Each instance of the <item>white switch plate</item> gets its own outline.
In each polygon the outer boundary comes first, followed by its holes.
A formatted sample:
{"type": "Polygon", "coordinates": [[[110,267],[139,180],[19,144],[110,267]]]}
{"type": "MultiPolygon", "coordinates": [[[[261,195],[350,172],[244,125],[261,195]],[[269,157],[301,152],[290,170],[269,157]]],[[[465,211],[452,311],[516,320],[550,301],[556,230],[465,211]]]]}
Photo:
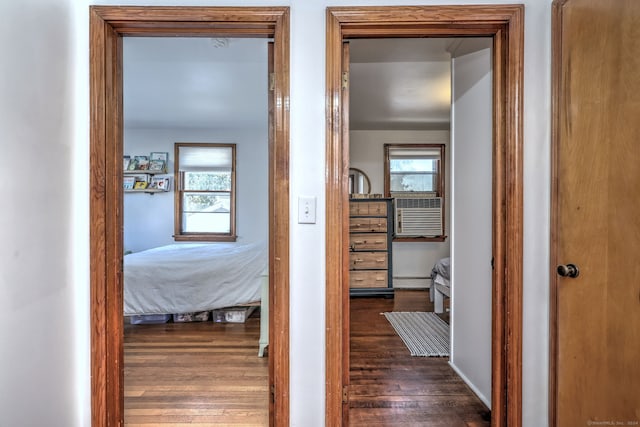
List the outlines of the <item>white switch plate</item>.
{"type": "Polygon", "coordinates": [[[300,196],[298,200],[298,223],[303,224],[316,224],[316,197],[300,196]]]}

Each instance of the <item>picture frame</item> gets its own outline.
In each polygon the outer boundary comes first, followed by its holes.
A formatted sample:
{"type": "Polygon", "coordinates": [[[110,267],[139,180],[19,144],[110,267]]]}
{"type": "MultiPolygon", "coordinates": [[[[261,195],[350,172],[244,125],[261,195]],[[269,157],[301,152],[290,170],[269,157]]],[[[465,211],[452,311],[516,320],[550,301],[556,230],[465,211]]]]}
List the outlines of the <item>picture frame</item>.
{"type": "Polygon", "coordinates": [[[151,152],[149,156],[149,161],[156,160],[160,160],[164,161],[165,166],[166,165],[168,164],[169,154],[168,152],[151,152]]]}
{"type": "Polygon", "coordinates": [[[134,157],[134,158],[136,162],[136,170],[148,170],[149,166],[149,157],[147,156],[142,155],[138,155],[134,157]]]}
{"type": "Polygon", "coordinates": [[[166,177],[162,178],[158,183],[158,186],[156,187],[160,190],[167,191],[169,191],[170,183],[170,178],[166,177]]]}
{"type": "Polygon", "coordinates": [[[165,166],[166,164],[164,160],[158,159],[151,159],[149,162],[149,170],[152,171],[165,171],[165,166]]]}
{"type": "Polygon", "coordinates": [[[166,176],[153,176],[151,179],[148,189],[152,189],[165,191],[169,191],[170,181],[170,177],[166,176]]]}

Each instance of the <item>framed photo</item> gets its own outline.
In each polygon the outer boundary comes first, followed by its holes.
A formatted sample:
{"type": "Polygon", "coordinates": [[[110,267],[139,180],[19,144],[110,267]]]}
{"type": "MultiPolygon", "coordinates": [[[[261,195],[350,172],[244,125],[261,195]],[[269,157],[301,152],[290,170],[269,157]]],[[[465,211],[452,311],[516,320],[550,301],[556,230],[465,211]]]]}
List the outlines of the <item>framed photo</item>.
{"type": "Polygon", "coordinates": [[[166,177],[161,180],[163,181],[158,182],[158,189],[165,191],[169,191],[170,183],[170,178],[166,177]]]}
{"type": "Polygon", "coordinates": [[[135,156],[134,158],[137,164],[136,166],[136,170],[148,170],[149,166],[149,157],[147,156],[135,156]]]}
{"type": "Polygon", "coordinates": [[[170,178],[166,176],[153,176],[149,185],[150,190],[151,189],[155,189],[165,191],[169,191],[170,178]]]}
{"type": "Polygon", "coordinates": [[[165,162],[164,160],[156,159],[151,159],[149,162],[149,170],[152,171],[165,171],[165,162]]]}
{"type": "Polygon", "coordinates": [[[151,152],[149,158],[150,161],[155,160],[160,160],[164,161],[165,166],[168,162],[169,157],[169,153],[167,152],[151,152]]]}

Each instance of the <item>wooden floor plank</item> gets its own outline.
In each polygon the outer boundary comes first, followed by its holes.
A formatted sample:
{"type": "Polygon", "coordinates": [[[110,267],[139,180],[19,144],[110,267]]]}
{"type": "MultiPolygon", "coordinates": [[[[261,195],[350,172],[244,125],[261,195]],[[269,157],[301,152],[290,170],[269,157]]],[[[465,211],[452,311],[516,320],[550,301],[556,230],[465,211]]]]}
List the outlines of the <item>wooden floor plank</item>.
{"type": "MultiPolygon", "coordinates": [[[[382,313],[392,311],[433,311],[433,305],[429,300],[428,291],[396,291],[394,298],[351,298],[350,393],[350,426],[405,426],[490,427],[490,414],[487,408],[453,370],[448,363],[448,357],[413,357],[382,313]]],[[[448,313],[440,316],[448,322],[448,313]]]]}
{"type": "MultiPolygon", "coordinates": [[[[125,426],[130,427],[264,426],[268,424],[268,359],[257,357],[259,333],[259,311],[256,311],[244,324],[188,323],[169,323],[157,325],[125,325],[125,426]]],[[[350,426],[379,426],[490,427],[489,411],[449,366],[447,358],[412,357],[382,313],[386,311],[429,311],[433,309],[425,291],[397,291],[394,298],[352,298],[351,303],[351,369],[350,426]]]]}

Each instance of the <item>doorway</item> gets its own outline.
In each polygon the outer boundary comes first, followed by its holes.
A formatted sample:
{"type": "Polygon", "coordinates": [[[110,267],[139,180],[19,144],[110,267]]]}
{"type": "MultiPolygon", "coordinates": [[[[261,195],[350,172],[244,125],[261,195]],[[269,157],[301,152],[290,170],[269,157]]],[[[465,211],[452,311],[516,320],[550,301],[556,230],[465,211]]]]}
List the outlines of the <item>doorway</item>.
{"type": "Polygon", "coordinates": [[[289,201],[288,163],[289,153],[289,113],[284,106],[288,105],[289,87],[289,9],[285,7],[271,8],[187,7],[126,7],[92,6],[90,18],[91,146],[90,150],[91,180],[90,216],[91,226],[90,234],[91,320],[92,426],[123,425],[123,363],[122,210],[122,166],[123,144],[122,95],[122,37],[129,36],[265,37],[274,40],[272,95],[275,101],[269,107],[271,116],[269,158],[269,301],[270,308],[269,353],[270,425],[285,426],[289,424],[289,339],[288,335],[289,273],[288,223],[289,201]]]}
{"type": "Polygon", "coordinates": [[[348,43],[350,65],[348,71],[349,110],[349,146],[350,184],[355,166],[371,188],[350,190],[350,258],[349,270],[350,306],[350,380],[349,389],[350,425],[358,425],[375,420],[427,420],[482,419],[486,426],[491,402],[492,182],[492,38],[443,38],[351,39],[348,43]],[[440,317],[449,337],[439,357],[412,357],[380,312],[396,312],[390,316],[412,316],[423,321],[440,317]],[[381,233],[365,229],[358,223],[372,217],[389,218],[392,244],[380,239],[381,233]],[[366,264],[367,256],[382,257],[386,255],[390,280],[382,280],[383,266],[366,264]],[[438,403],[443,387],[447,387],[447,399],[458,399],[457,403],[444,408],[438,403]],[[388,205],[388,209],[372,210],[376,203],[388,205]],[[381,301],[385,295],[394,297],[389,301],[381,301]],[[409,215],[409,221],[403,222],[403,215],[409,215]],[[426,206],[437,206],[429,210],[421,210],[426,206]],[[437,406],[440,417],[433,416],[437,406]],[[440,275],[431,279],[433,271],[440,275]],[[420,207],[412,211],[407,206],[420,207]]]}
{"type": "Polygon", "coordinates": [[[348,425],[349,365],[349,289],[345,279],[348,274],[348,157],[347,130],[343,124],[348,122],[347,100],[348,92],[343,84],[343,41],[355,38],[430,37],[453,37],[468,36],[493,38],[494,100],[493,123],[494,134],[493,155],[493,227],[494,231],[493,254],[492,337],[492,426],[516,426],[521,424],[522,230],[522,175],[521,171],[523,24],[524,8],[520,5],[504,6],[386,7],[332,8],[327,9],[327,97],[328,101],[327,168],[327,232],[326,237],[327,261],[327,331],[326,340],[327,356],[326,423],[331,426],[348,425]]]}

